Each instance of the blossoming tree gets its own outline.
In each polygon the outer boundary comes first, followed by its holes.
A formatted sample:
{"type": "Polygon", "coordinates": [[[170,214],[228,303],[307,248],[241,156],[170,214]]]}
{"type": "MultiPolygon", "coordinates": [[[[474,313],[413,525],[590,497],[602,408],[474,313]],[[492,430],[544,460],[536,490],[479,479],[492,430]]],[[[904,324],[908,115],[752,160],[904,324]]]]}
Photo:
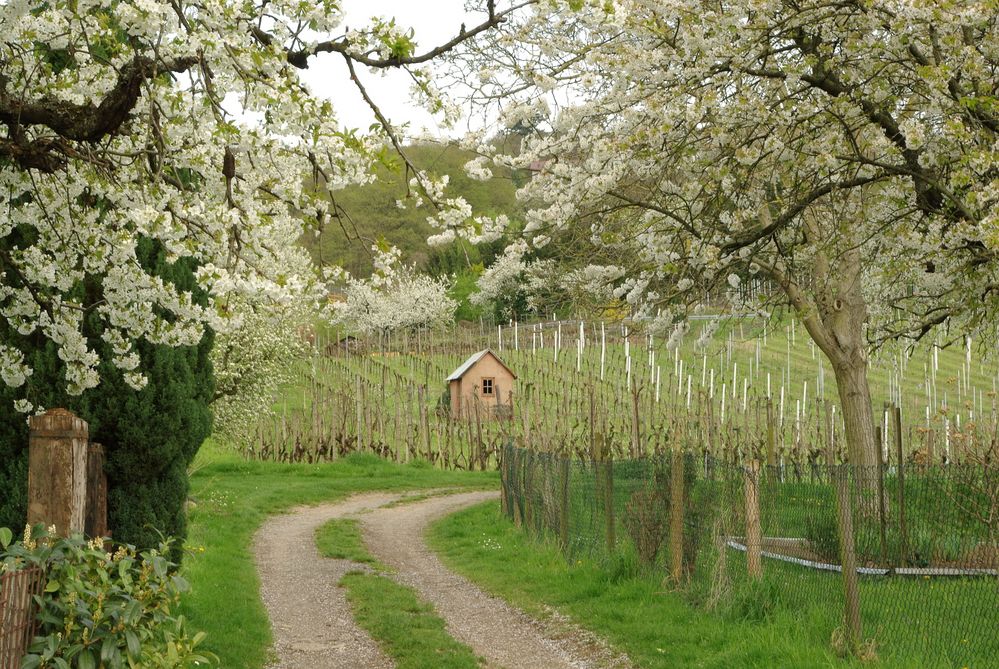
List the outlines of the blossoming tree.
{"type": "MultiPolygon", "coordinates": [[[[83,327],[88,318],[98,318],[114,365],[136,389],[146,384],[135,345],[138,340],[174,346],[197,344],[206,326],[223,330],[239,300],[259,303],[309,286],[311,280],[282,265],[280,250],[298,238],[303,225],[319,225],[340,213],[329,196],[339,188],[368,179],[368,166],[394,132],[362,136],[338,126],[333,103],[313,94],[298,75],[323,53],[341,59],[386,131],[391,127],[361,84],[362,69],[408,68],[419,94],[435,109],[442,106],[424,65],[462,42],[501,23],[512,8],[499,10],[487,0],[482,21],[437,47],[419,52],[411,34],[387,20],[375,20],[367,29],[345,31],[339,2],[242,4],[222,1],[144,0],[140,2],[55,0],[41,5],[14,1],[0,6],[0,198],[5,212],[0,222],[0,316],[21,339],[0,341],[0,377],[7,386],[22,387],[32,373],[28,348],[50,341],[57,346],[69,392],[78,395],[99,384],[101,356],[83,327]],[[198,285],[208,293],[207,305],[144,269],[135,257],[137,240],[150,239],[165,248],[169,261],[187,257],[196,261],[198,285]]],[[[417,191],[438,190],[426,173],[415,171],[417,191]]],[[[440,204],[434,214],[446,218],[463,203],[440,204]]]]}
{"type": "Polygon", "coordinates": [[[483,40],[459,62],[482,103],[501,105],[501,114],[512,124],[558,104],[548,123],[526,139],[520,157],[493,155],[492,160],[537,170],[521,195],[540,204],[530,213],[526,233],[538,246],[566,228],[586,232],[592,246],[630,259],[615,286],[640,315],[671,317],[711,289],[736,287],[754,275],[773,288],[768,298],[789,305],[833,365],[852,462],[874,464],[877,454],[867,369],[868,346],[887,337],[920,337],[945,324],[964,330],[986,324],[999,302],[999,98],[999,19],[995,2],[967,0],[888,0],[829,2],[817,0],[680,0],[651,3],[635,0],[555,0],[483,40]]]}
{"type": "Polygon", "coordinates": [[[432,277],[417,272],[415,268],[402,262],[399,249],[383,244],[376,244],[372,249],[374,257],[374,272],[370,278],[360,279],[341,269],[333,270],[331,279],[342,291],[342,299],[334,299],[328,311],[331,322],[365,334],[386,334],[396,331],[440,326],[452,322],[457,303],[447,295],[449,284],[445,279],[432,277]]]}

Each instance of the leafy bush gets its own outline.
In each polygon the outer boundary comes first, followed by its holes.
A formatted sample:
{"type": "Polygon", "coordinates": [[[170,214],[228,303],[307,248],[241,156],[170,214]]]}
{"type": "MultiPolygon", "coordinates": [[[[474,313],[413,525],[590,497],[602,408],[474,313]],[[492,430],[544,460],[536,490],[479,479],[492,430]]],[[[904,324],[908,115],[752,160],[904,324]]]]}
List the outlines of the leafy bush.
{"type": "Polygon", "coordinates": [[[87,541],[79,535],[66,539],[54,536],[42,526],[27,529],[22,542],[12,543],[10,531],[0,527],[0,572],[40,566],[45,572],[47,583],[44,593],[39,599],[39,631],[22,663],[22,669],[48,668],[113,669],[124,667],[150,669],[176,669],[217,665],[217,658],[199,649],[204,633],[190,634],[183,617],[171,614],[188,585],[175,571],[176,565],[165,557],[170,551],[170,542],[164,542],[157,548],[137,554],[132,546],[120,545],[111,553],[106,552],[102,540],[87,541]]]}
{"type": "Polygon", "coordinates": [[[658,490],[640,490],[633,493],[625,508],[623,523],[634,545],[639,558],[643,565],[648,566],[654,565],[667,531],[668,507],[658,490]]]}

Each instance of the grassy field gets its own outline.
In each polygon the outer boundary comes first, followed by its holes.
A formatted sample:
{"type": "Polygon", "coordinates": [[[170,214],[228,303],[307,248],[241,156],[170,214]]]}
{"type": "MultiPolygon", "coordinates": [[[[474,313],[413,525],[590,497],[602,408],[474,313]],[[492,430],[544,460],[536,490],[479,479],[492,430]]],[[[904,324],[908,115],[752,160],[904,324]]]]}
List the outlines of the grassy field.
{"type": "MultiPolygon", "coordinates": [[[[654,575],[636,568],[634,557],[623,553],[616,562],[595,561],[581,556],[568,562],[554,542],[535,542],[501,516],[497,504],[488,502],[443,519],[431,528],[430,544],[441,553],[448,565],[491,592],[531,612],[543,614],[546,606],[556,607],[623,650],[643,669],[685,667],[740,669],[753,667],[798,668],[873,666],[900,669],[939,667],[989,667],[997,655],[985,647],[976,658],[922,658],[910,648],[877,646],[878,623],[897,624],[901,608],[928,609],[939,625],[956,627],[961,618],[976,616],[976,611],[961,606],[960,582],[903,583],[873,580],[863,582],[862,600],[881,603],[865,607],[864,614],[872,629],[874,662],[841,659],[832,652],[831,632],[839,622],[832,606],[813,595],[819,593],[835,599],[838,595],[835,575],[787,573],[791,568],[768,564],[765,581],[752,588],[743,589],[733,601],[710,614],[685,602],[685,595],[670,592],[663,583],[661,570],[654,575]],[[786,579],[797,579],[796,597],[787,597],[786,579]],[[871,598],[874,590],[895,587],[896,592],[871,598]]],[[[924,628],[912,629],[912,640],[917,646],[924,628]]]]}
{"type": "Polygon", "coordinates": [[[334,463],[317,465],[248,462],[216,444],[208,443],[199,456],[191,482],[191,495],[194,505],[189,511],[188,553],[183,566],[183,575],[190,581],[193,591],[182,600],[182,611],[194,628],[208,633],[206,648],[219,656],[226,669],[258,669],[266,666],[272,637],[267,615],[260,598],[258,580],[251,553],[252,535],[267,516],[297,505],[337,500],[356,492],[379,490],[407,490],[451,486],[472,488],[495,487],[498,482],[496,474],[444,472],[421,463],[394,465],[369,454],[357,454],[334,463]]]}

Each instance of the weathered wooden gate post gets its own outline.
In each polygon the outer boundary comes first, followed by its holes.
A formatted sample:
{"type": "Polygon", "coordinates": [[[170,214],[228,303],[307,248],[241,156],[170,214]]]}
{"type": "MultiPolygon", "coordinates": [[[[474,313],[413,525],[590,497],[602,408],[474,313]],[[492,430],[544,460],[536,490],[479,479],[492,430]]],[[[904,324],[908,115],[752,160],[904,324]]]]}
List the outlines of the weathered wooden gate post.
{"type": "Polygon", "coordinates": [[[28,524],[54,525],[58,534],[64,536],[85,531],[86,508],[87,452],[89,431],[87,423],[66,409],[57,408],[29,418],[29,453],[28,524]]]}
{"type": "Polygon", "coordinates": [[[89,537],[105,537],[109,536],[107,521],[107,477],[104,471],[105,453],[103,445],[96,443],[90,443],[87,450],[86,481],[86,491],[85,534],[89,537]]]}

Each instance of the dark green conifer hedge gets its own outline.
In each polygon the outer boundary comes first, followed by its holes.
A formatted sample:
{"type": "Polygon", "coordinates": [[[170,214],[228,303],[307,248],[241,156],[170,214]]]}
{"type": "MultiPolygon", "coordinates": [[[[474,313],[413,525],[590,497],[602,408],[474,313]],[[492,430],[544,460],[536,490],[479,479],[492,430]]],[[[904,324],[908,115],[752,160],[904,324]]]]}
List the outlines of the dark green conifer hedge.
{"type": "MultiPolygon", "coordinates": [[[[102,363],[100,385],[77,397],[66,395],[63,367],[52,344],[37,334],[23,337],[0,323],[0,337],[26,351],[34,372],[28,381],[28,397],[36,406],[69,408],[89,423],[91,440],[104,444],[107,455],[109,525],[115,540],[136,545],[141,549],[157,547],[163,535],[181,539],[186,535],[185,506],[188,490],[187,469],[211,428],[210,402],[214,392],[214,380],[209,355],[213,335],[206,334],[198,346],[171,347],[141,342],[137,347],[141,360],[139,369],[147,375],[148,385],[138,392],[129,387],[109,362],[102,363]]],[[[0,526],[22,529],[26,519],[28,430],[25,416],[15,411],[13,401],[24,389],[10,389],[0,382],[0,526]]],[[[196,286],[191,261],[167,263],[163,249],[149,240],[141,241],[138,250],[143,265],[182,290],[191,291],[197,301],[204,304],[207,298],[196,286]]],[[[91,316],[86,325],[91,346],[100,352],[103,360],[111,360],[108,345],[101,340],[99,321],[91,316]]],[[[97,283],[80,289],[81,302],[92,305],[100,298],[97,283]]],[[[173,561],[179,561],[182,545],[175,543],[173,561]]]]}

